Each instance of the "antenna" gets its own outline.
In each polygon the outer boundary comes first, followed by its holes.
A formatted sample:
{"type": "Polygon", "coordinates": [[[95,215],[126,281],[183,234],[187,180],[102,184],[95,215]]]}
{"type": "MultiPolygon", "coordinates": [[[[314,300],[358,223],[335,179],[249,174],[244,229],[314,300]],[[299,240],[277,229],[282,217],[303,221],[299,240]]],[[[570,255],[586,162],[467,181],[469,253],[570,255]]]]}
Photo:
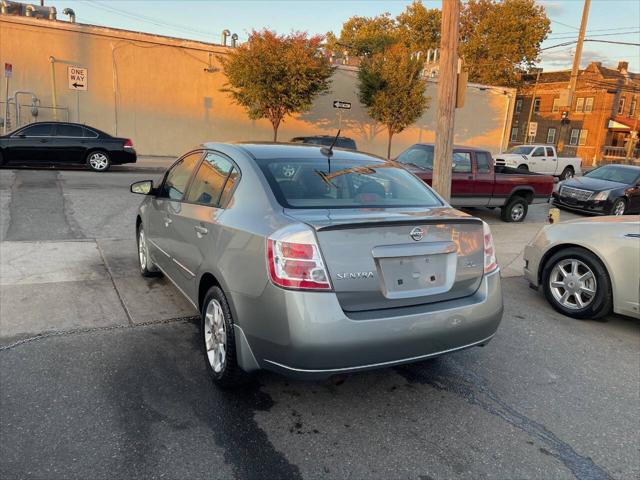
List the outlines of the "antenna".
{"type": "Polygon", "coordinates": [[[325,147],[321,147],[320,151],[323,155],[327,156],[328,164],[328,173],[331,173],[331,166],[330,161],[333,154],[333,148],[335,145],[339,137],[341,130],[339,129],[336,136],[333,141],[329,148],[325,147]]]}

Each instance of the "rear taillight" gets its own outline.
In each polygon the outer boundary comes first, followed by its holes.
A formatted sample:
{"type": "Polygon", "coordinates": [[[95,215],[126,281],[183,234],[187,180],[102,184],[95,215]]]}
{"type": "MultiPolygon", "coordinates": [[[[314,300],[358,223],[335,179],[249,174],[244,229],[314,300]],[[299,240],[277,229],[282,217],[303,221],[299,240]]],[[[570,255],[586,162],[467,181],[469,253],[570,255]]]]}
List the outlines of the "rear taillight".
{"type": "Polygon", "coordinates": [[[331,290],[328,273],[324,265],[314,233],[306,227],[300,225],[285,228],[274,233],[267,241],[267,262],[271,281],[278,286],[291,289],[318,290],[331,290]]]}
{"type": "Polygon", "coordinates": [[[487,223],[483,222],[484,251],[484,272],[487,273],[491,272],[497,268],[497,263],[494,243],[490,228],[487,223]]]}
{"type": "Polygon", "coordinates": [[[124,143],[124,148],[133,148],[133,144],[131,140],[130,139],[126,139],[124,143]]]}

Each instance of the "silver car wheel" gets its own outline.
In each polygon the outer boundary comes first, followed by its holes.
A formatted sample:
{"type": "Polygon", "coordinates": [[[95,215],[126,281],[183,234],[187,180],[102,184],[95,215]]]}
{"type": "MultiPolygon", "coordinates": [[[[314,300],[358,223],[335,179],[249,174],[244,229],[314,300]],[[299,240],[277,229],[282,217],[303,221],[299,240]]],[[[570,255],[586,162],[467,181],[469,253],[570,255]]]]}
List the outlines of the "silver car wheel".
{"type": "Polygon", "coordinates": [[[591,304],[596,296],[597,288],[597,284],[595,276],[591,269],[582,261],[570,258],[559,261],[553,268],[549,278],[549,284],[550,290],[555,300],[564,307],[571,310],[582,310],[591,304]]]}
{"type": "Polygon", "coordinates": [[[625,211],[625,205],[624,201],[618,201],[615,205],[613,211],[613,215],[620,216],[618,215],[623,215],[625,211]]]}
{"type": "Polygon", "coordinates": [[[107,156],[103,153],[99,152],[93,152],[89,157],[89,163],[93,169],[100,171],[105,170],[108,166],[109,161],[107,156]]]}
{"type": "Polygon", "coordinates": [[[140,266],[143,271],[147,268],[147,257],[148,259],[146,242],[143,228],[141,226],[139,230],[138,241],[138,250],[140,266]]]}
{"type": "Polygon", "coordinates": [[[516,222],[522,219],[524,215],[524,207],[520,204],[516,204],[511,211],[511,216],[512,220],[516,222]]]}
{"type": "Polygon", "coordinates": [[[215,299],[211,299],[206,308],[204,318],[204,339],[209,363],[214,372],[219,373],[224,369],[226,361],[226,346],[227,338],[225,322],[223,311],[219,302],[215,299]]]}

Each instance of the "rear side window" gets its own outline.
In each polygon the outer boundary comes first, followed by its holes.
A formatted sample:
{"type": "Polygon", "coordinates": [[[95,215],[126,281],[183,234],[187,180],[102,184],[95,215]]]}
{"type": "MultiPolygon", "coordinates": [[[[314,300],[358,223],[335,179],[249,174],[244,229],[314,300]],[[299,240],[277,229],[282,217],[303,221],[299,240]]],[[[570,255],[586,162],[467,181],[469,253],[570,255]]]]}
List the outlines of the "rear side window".
{"type": "Polygon", "coordinates": [[[96,138],[98,137],[98,133],[88,128],[84,127],[83,128],[83,136],[86,138],[96,138]]]}
{"type": "Polygon", "coordinates": [[[205,157],[199,168],[189,189],[186,200],[189,202],[207,206],[217,206],[229,175],[233,167],[233,163],[226,158],[212,152],[208,152],[205,157]]]}
{"type": "Polygon", "coordinates": [[[434,148],[430,146],[413,146],[402,153],[397,159],[398,162],[419,167],[423,169],[432,170],[433,166],[434,148]]]}
{"type": "Polygon", "coordinates": [[[454,152],[453,157],[453,172],[458,173],[471,173],[471,154],[468,152],[454,152]]]}
{"type": "Polygon", "coordinates": [[[202,156],[202,152],[199,151],[188,154],[172,167],[165,178],[160,196],[179,201],[183,199],[184,194],[190,177],[197,163],[202,156]]]}
{"type": "Polygon", "coordinates": [[[22,134],[28,137],[39,136],[52,136],[52,124],[35,124],[37,125],[30,126],[19,132],[19,134],[22,134]]]}
{"type": "Polygon", "coordinates": [[[274,194],[282,206],[290,208],[339,208],[430,207],[443,205],[429,188],[419,179],[394,162],[385,162],[377,160],[346,160],[332,159],[329,165],[326,158],[300,160],[290,159],[276,160],[272,159],[258,160],[261,170],[267,179],[274,194]]]}
{"type": "Polygon", "coordinates": [[[553,149],[550,147],[546,147],[546,155],[550,157],[553,157],[554,155],[553,149]]]}
{"type": "Polygon", "coordinates": [[[63,137],[78,137],[78,138],[83,136],[83,131],[82,127],[73,125],[58,124],[56,127],[56,136],[63,137]]]}
{"type": "Polygon", "coordinates": [[[489,173],[491,170],[491,157],[488,153],[484,152],[476,152],[477,173],[489,173]]]}

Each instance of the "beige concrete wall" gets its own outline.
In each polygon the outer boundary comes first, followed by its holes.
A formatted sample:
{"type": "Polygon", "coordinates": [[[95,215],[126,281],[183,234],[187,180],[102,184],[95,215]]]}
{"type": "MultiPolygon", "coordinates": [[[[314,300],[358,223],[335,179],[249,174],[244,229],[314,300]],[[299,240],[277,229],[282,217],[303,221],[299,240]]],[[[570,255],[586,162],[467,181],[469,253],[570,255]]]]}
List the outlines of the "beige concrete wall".
{"type": "MultiPolygon", "coordinates": [[[[140,155],[177,155],[193,145],[206,141],[272,140],[271,125],[265,120],[253,121],[220,90],[226,79],[221,71],[206,72],[211,57],[214,67],[220,67],[215,56],[225,54],[226,48],[215,45],[121,30],[20,17],[0,16],[0,66],[6,62],[14,64],[9,91],[28,90],[35,92],[45,107],[53,105],[50,56],[54,57],[57,105],[68,109],[70,120],[88,124],[112,134],[131,138],[140,155]],[[67,80],[67,65],[88,67],[88,92],[69,91],[67,80]]],[[[380,126],[376,127],[357,100],[357,71],[348,67],[340,67],[334,76],[331,93],[319,98],[310,112],[286,119],[279,132],[279,140],[284,141],[296,136],[335,133],[338,123],[336,111],[332,107],[333,98],[352,102],[353,110],[343,111],[342,126],[344,135],[354,138],[362,150],[382,155],[386,154],[386,133],[380,126]]],[[[469,85],[465,105],[456,115],[456,142],[484,147],[497,152],[507,139],[506,125],[511,121],[513,90],[469,85]]],[[[392,154],[396,155],[414,142],[434,140],[437,83],[430,81],[428,91],[432,106],[415,125],[394,137],[392,154]]],[[[41,107],[38,120],[52,119],[52,111],[41,107]]],[[[28,109],[23,109],[22,123],[29,121],[28,109]]],[[[64,111],[59,119],[67,119],[64,111]]]]}

